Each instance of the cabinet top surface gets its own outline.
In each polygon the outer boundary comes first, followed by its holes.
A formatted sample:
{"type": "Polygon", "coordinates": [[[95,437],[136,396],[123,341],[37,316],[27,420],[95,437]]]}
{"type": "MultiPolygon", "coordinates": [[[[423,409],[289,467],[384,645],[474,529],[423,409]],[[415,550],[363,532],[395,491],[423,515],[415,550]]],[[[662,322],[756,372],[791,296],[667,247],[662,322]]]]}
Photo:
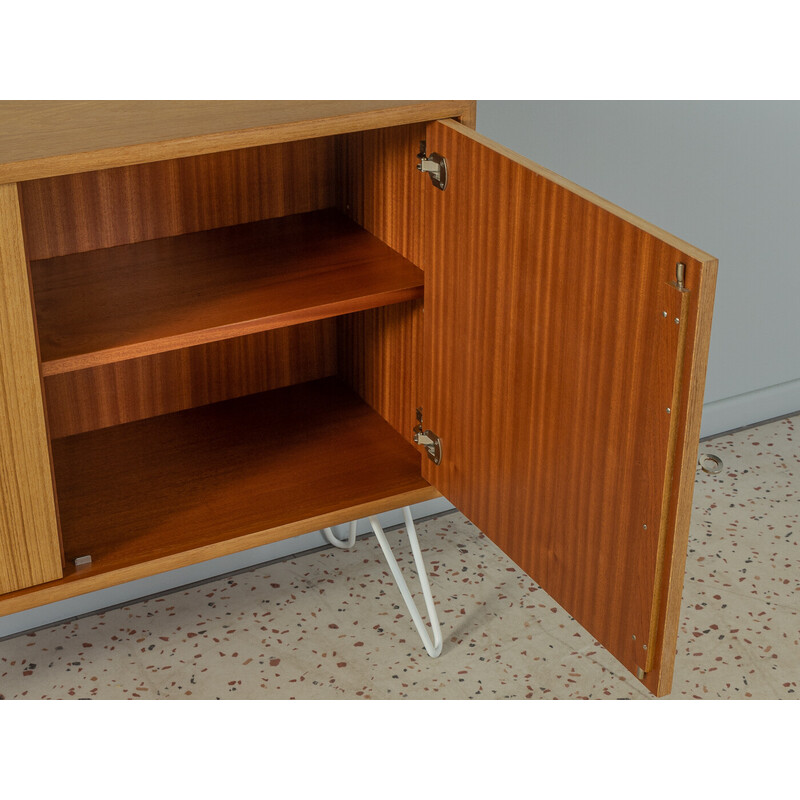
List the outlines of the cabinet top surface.
{"type": "Polygon", "coordinates": [[[474,112],[474,101],[375,101],[365,100],[329,101],[86,101],[0,101],[0,183],[10,182],[261,145],[470,114],[474,112]]]}

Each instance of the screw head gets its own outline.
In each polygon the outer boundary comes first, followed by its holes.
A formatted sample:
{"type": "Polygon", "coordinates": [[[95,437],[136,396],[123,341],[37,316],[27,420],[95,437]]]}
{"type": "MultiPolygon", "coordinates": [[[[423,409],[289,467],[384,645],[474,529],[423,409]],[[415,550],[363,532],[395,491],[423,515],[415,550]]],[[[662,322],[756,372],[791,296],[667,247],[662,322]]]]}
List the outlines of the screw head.
{"type": "Polygon", "coordinates": [[[648,527],[647,524],[643,524],[643,530],[647,530],[648,527]]]}
{"type": "Polygon", "coordinates": [[[667,407],[666,412],[667,414],[671,414],[671,408],[667,407]]]}
{"type": "Polygon", "coordinates": [[[676,317],[674,320],[675,324],[679,324],[680,323],[680,319],[676,317]]]}
{"type": "Polygon", "coordinates": [[[668,315],[668,313],[667,311],[663,311],[662,314],[665,319],[668,315]]]}

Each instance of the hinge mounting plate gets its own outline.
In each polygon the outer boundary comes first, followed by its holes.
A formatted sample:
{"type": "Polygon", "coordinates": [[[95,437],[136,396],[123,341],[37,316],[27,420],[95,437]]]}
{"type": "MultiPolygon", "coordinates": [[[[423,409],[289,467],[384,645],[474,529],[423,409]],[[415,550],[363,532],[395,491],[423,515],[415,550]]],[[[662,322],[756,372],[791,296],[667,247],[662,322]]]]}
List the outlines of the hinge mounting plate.
{"type": "Polygon", "coordinates": [[[448,179],[447,162],[445,157],[437,153],[432,153],[430,156],[426,155],[426,141],[420,141],[420,152],[416,155],[420,162],[416,167],[420,172],[428,174],[434,186],[442,190],[446,188],[448,179]]]}
{"type": "Polygon", "coordinates": [[[417,425],[413,428],[414,436],[414,442],[424,447],[430,460],[439,466],[442,456],[442,450],[441,441],[438,436],[431,431],[423,429],[423,422],[422,409],[418,408],[416,412],[417,420],[417,425]]]}

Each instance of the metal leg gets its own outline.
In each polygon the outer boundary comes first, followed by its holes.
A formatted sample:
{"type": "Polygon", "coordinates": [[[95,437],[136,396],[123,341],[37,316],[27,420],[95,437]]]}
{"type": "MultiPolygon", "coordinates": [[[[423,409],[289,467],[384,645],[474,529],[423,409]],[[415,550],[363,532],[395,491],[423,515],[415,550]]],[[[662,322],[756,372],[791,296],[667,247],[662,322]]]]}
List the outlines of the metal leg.
{"type": "MultiPolygon", "coordinates": [[[[369,517],[370,522],[388,565],[427,652],[433,658],[439,657],[443,644],[441,630],[436,611],[410,508],[404,506],[403,511],[405,523],[420,583],[433,633],[432,641],[393,553],[381,525],[376,516],[369,517]]],[[[330,527],[321,530],[325,538],[332,546],[343,549],[350,549],[355,545],[357,521],[352,521],[350,525],[348,539],[343,541],[337,538],[330,527]]]]}
{"type": "Polygon", "coordinates": [[[354,546],[356,539],[356,531],[357,521],[352,521],[350,524],[348,540],[344,541],[337,538],[330,527],[323,529],[323,535],[330,544],[338,548],[345,549],[349,549],[354,546]]]}
{"type": "Polygon", "coordinates": [[[410,508],[404,506],[403,513],[415,563],[433,633],[433,643],[402,574],[377,517],[371,515],[370,522],[396,583],[407,606],[427,653],[433,658],[438,657],[442,650],[442,634],[435,607],[410,508]]]}

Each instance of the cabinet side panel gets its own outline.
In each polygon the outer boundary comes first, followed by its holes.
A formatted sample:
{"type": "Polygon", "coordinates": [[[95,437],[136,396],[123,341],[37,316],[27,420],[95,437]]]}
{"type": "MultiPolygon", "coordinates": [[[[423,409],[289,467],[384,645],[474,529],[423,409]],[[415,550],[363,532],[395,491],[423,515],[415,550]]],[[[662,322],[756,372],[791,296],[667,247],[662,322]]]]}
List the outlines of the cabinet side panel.
{"type": "Polygon", "coordinates": [[[24,248],[17,185],[0,185],[0,410],[0,572],[0,592],[7,592],[56,579],[62,576],[61,554],[40,375],[27,262],[24,248]]]}
{"type": "Polygon", "coordinates": [[[471,129],[475,130],[477,121],[477,102],[475,101],[470,102],[461,115],[458,120],[463,125],[471,129]]]}
{"type": "MultiPolygon", "coordinates": [[[[425,123],[348,134],[339,138],[339,191],[338,206],[360,225],[415,264],[420,265],[420,227],[422,223],[421,209],[426,178],[416,169],[420,141],[425,138],[425,123]]],[[[411,440],[416,408],[421,404],[422,302],[414,302],[362,312],[340,318],[338,329],[339,375],[345,380],[406,439],[411,440]]]]}
{"type": "Polygon", "coordinates": [[[417,169],[419,144],[425,137],[426,125],[419,124],[354,133],[341,137],[339,142],[340,208],[356,222],[416,265],[420,265],[420,227],[424,185],[427,180],[417,169]]]}
{"type": "Polygon", "coordinates": [[[327,208],[335,204],[334,137],[327,137],[70,175],[41,179],[21,184],[26,240],[31,261],[108,247],[327,208]]]}
{"type": "Polygon", "coordinates": [[[421,393],[419,369],[422,340],[422,301],[414,301],[366,311],[340,318],[338,335],[339,375],[406,440],[413,441],[412,431],[415,421],[415,412],[421,393]]]}
{"type": "Polygon", "coordinates": [[[336,320],[329,319],[114,363],[93,368],[45,377],[48,416],[52,438],[63,437],[326,377],[336,374],[336,320]]]}

